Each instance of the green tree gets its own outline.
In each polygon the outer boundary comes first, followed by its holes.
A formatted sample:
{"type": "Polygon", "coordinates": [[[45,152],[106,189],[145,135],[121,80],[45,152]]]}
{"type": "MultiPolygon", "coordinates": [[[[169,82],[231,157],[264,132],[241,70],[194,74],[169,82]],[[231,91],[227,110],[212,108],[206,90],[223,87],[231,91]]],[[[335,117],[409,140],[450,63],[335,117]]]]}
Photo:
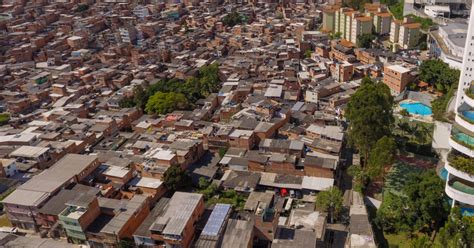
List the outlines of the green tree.
{"type": "Polygon", "coordinates": [[[122,99],[119,102],[120,109],[121,108],[130,108],[135,107],[135,103],[132,97],[126,97],[122,99]]]}
{"type": "Polygon", "coordinates": [[[405,198],[399,195],[393,194],[392,192],[388,192],[385,196],[381,206],[377,213],[376,217],[376,221],[382,228],[386,232],[392,233],[411,230],[410,227],[405,210],[407,207],[405,198]]]}
{"type": "Polygon", "coordinates": [[[360,166],[356,165],[353,165],[348,168],[348,174],[353,177],[354,184],[353,189],[358,192],[363,193],[367,184],[369,180],[369,178],[366,171],[360,166]]]}
{"type": "Polygon", "coordinates": [[[138,85],[134,87],[134,97],[133,99],[136,107],[142,109],[142,110],[145,109],[148,98],[156,92],[154,92],[149,95],[141,85],[138,85]]]}
{"type": "Polygon", "coordinates": [[[395,233],[400,232],[418,232],[429,233],[438,229],[444,223],[449,212],[449,206],[444,193],[444,183],[436,174],[434,170],[430,170],[422,173],[414,173],[410,175],[409,179],[402,189],[401,193],[396,195],[391,192],[385,195],[384,200],[380,208],[377,213],[376,222],[383,228],[385,232],[395,233]]]}
{"type": "Polygon", "coordinates": [[[201,84],[199,79],[194,77],[191,77],[186,80],[183,85],[178,87],[174,90],[177,92],[184,94],[187,98],[189,102],[195,102],[208,94],[205,86],[201,87],[201,84]]]}
{"type": "Polygon", "coordinates": [[[384,83],[376,83],[368,78],[364,78],[361,86],[351,97],[347,106],[345,116],[349,122],[348,135],[349,141],[353,144],[360,150],[364,157],[365,161],[368,161],[369,153],[370,151],[378,140],[385,136],[390,136],[394,121],[392,109],[393,103],[393,97],[391,96],[389,88],[384,83]]]}
{"type": "Polygon", "coordinates": [[[181,110],[186,109],[189,105],[188,101],[184,94],[171,92],[166,93],[162,92],[158,92],[151,96],[148,100],[145,110],[148,113],[165,114],[173,111],[177,109],[181,110]]]}
{"type": "Polygon", "coordinates": [[[453,96],[456,90],[456,85],[452,85],[448,91],[448,93],[447,93],[442,96],[437,98],[431,102],[433,117],[436,120],[442,121],[446,121],[446,111],[450,100],[453,96]]]}
{"type": "Polygon", "coordinates": [[[198,100],[207,96],[211,93],[217,92],[220,88],[219,67],[217,63],[214,63],[210,65],[204,66],[200,68],[198,77],[190,77],[184,81],[176,78],[167,79],[163,79],[146,86],[141,86],[139,85],[134,88],[134,94],[133,98],[128,98],[119,103],[123,107],[130,107],[135,106],[149,113],[166,113],[178,109],[184,109],[198,100]]]}
{"type": "Polygon", "coordinates": [[[385,4],[389,7],[391,14],[392,12],[393,17],[399,20],[403,19],[403,17],[404,1],[402,0],[386,0],[380,2],[385,4]],[[387,3],[384,3],[385,2],[387,3]]]}
{"type": "Polygon", "coordinates": [[[429,231],[437,230],[444,222],[449,212],[449,205],[444,194],[445,184],[436,174],[434,170],[430,170],[422,173],[413,174],[408,181],[403,190],[408,199],[408,212],[411,212],[414,220],[415,227],[429,231]]]}
{"type": "Polygon", "coordinates": [[[410,14],[406,16],[411,17],[413,21],[421,24],[421,28],[426,31],[427,31],[435,24],[431,18],[427,17],[423,17],[411,14],[410,14]]]}
{"type": "Polygon", "coordinates": [[[431,243],[428,236],[426,235],[421,235],[414,238],[412,239],[410,243],[410,247],[413,248],[422,248],[431,247],[432,244],[431,243]]]}
{"type": "Polygon", "coordinates": [[[230,204],[235,208],[239,210],[243,209],[244,206],[246,201],[246,198],[242,195],[231,189],[232,190],[229,190],[223,191],[221,196],[219,197],[213,197],[208,199],[207,203],[208,205],[212,205],[217,203],[230,204]]]}
{"type": "Polygon", "coordinates": [[[366,3],[371,3],[371,0],[345,0],[347,1],[343,1],[343,6],[346,7],[350,7],[356,10],[363,10],[366,3]]]}
{"type": "Polygon", "coordinates": [[[396,144],[394,139],[387,136],[385,136],[378,140],[374,147],[371,151],[368,162],[368,167],[367,169],[369,177],[372,179],[381,175],[383,180],[384,166],[392,164],[394,161],[396,150],[396,144]]]}
{"type": "Polygon", "coordinates": [[[182,190],[188,187],[189,187],[191,179],[190,178],[188,174],[182,169],[178,166],[170,166],[165,172],[163,176],[163,182],[167,189],[173,192],[178,190],[182,190]]]}
{"type": "Polygon", "coordinates": [[[361,48],[370,48],[375,38],[376,37],[372,34],[362,34],[357,37],[357,46],[361,48]]]}
{"type": "Polygon", "coordinates": [[[313,52],[311,51],[313,50],[306,50],[304,54],[305,59],[306,58],[310,58],[313,52]]]}
{"type": "Polygon", "coordinates": [[[409,117],[410,115],[410,113],[405,109],[401,109],[400,112],[401,115],[405,117],[409,117]]]}
{"type": "Polygon", "coordinates": [[[132,248],[136,247],[134,241],[130,239],[123,239],[119,241],[119,246],[117,247],[122,248],[132,248]]]}
{"type": "Polygon", "coordinates": [[[216,92],[219,90],[219,77],[218,70],[219,72],[219,67],[217,63],[213,63],[213,64],[207,66],[203,66],[199,71],[200,78],[199,81],[199,86],[201,89],[201,94],[205,96],[206,96],[211,93],[216,92]]]}
{"type": "Polygon", "coordinates": [[[207,200],[211,198],[218,193],[218,186],[216,184],[212,183],[213,184],[207,185],[209,186],[199,192],[202,193],[205,199],[207,200]]]}
{"type": "Polygon", "coordinates": [[[8,113],[0,113],[0,126],[3,125],[8,124],[8,123],[10,119],[10,114],[8,113]]]}
{"type": "Polygon", "coordinates": [[[223,158],[225,155],[227,151],[227,147],[221,147],[221,149],[220,147],[218,151],[220,158],[223,158]]]}
{"type": "Polygon", "coordinates": [[[88,10],[89,9],[89,5],[85,4],[79,4],[76,9],[76,12],[83,12],[88,10]]]}
{"type": "Polygon", "coordinates": [[[330,217],[331,223],[335,220],[334,219],[338,217],[342,209],[343,205],[343,195],[340,189],[339,189],[335,187],[331,187],[330,189],[326,191],[322,191],[318,193],[316,201],[316,207],[325,211],[327,211],[330,217]]]}
{"type": "Polygon", "coordinates": [[[452,209],[451,213],[446,222],[443,228],[440,229],[439,234],[439,239],[440,247],[451,248],[459,248],[457,247],[466,248],[474,248],[474,223],[470,217],[462,216],[459,206],[452,209]]]}
{"type": "Polygon", "coordinates": [[[209,182],[205,177],[200,177],[198,182],[198,186],[200,189],[204,189],[208,187],[210,183],[209,182]]]}
{"type": "Polygon", "coordinates": [[[425,60],[420,66],[420,74],[419,76],[420,80],[427,82],[430,85],[435,87],[439,91],[443,93],[447,93],[451,86],[458,83],[460,74],[459,70],[450,68],[449,65],[438,59],[433,59],[431,60],[425,60]]]}
{"type": "Polygon", "coordinates": [[[244,17],[239,13],[235,11],[232,12],[224,17],[222,21],[224,25],[232,27],[243,22],[244,21],[244,17]]]}

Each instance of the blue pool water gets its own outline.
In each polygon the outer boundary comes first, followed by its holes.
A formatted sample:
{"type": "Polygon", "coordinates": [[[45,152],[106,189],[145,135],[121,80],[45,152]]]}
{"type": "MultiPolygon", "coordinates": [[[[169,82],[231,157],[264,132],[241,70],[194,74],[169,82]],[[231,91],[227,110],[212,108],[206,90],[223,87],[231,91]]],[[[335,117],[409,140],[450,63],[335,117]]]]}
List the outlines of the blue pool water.
{"type": "Polygon", "coordinates": [[[474,145],[474,138],[469,136],[469,135],[462,133],[456,133],[455,136],[458,140],[470,145],[474,145]]]}
{"type": "Polygon", "coordinates": [[[447,180],[448,172],[445,168],[442,168],[440,172],[440,176],[443,181],[446,181],[447,180]]]}
{"type": "Polygon", "coordinates": [[[474,111],[465,111],[464,110],[463,115],[470,120],[474,121],[474,111]]]}
{"type": "Polygon", "coordinates": [[[474,216],[474,210],[470,208],[461,208],[461,211],[463,216],[467,216],[471,217],[474,216]]]}
{"type": "MultiPolygon", "coordinates": [[[[474,216],[474,209],[470,208],[462,207],[461,205],[461,212],[463,216],[467,216],[471,217],[474,216]]],[[[452,198],[451,200],[448,196],[448,201],[449,205],[452,205],[452,198]]]]}
{"type": "Polygon", "coordinates": [[[405,109],[411,114],[421,115],[424,116],[431,115],[432,113],[432,112],[431,108],[421,103],[417,102],[415,103],[401,103],[400,106],[401,108],[405,109]]]}

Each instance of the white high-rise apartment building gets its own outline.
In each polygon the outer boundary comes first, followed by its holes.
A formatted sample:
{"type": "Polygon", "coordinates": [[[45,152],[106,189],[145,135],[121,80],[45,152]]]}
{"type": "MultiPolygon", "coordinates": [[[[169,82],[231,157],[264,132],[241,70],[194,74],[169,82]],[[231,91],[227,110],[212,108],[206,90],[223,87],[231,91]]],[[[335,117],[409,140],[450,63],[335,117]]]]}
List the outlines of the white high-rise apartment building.
{"type": "Polygon", "coordinates": [[[453,201],[453,206],[457,205],[466,210],[471,210],[469,214],[474,214],[474,84],[474,9],[472,9],[469,24],[464,53],[461,73],[456,100],[456,110],[455,123],[453,124],[449,141],[451,148],[445,167],[447,173],[448,171],[445,189],[446,193],[453,201]]]}

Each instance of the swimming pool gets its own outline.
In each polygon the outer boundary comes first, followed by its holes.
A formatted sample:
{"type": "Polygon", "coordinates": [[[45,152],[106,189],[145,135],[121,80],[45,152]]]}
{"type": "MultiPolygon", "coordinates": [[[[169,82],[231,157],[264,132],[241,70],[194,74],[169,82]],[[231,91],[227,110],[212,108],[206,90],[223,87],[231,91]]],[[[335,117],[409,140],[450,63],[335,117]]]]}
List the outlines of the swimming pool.
{"type": "Polygon", "coordinates": [[[454,134],[454,135],[456,139],[460,141],[469,145],[474,146],[474,138],[468,135],[461,132],[457,133],[454,134]]]}
{"type": "Polygon", "coordinates": [[[443,181],[446,181],[448,176],[448,171],[443,167],[440,172],[440,176],[443,181]]]}
{"type": "Polygon", "coordinates": [[[472,121],[474,121],[474,111],[470,110],[472,111],[465,111],[461,114],[463,114],[463,116],[472,121]]]}
{"type": "Polygon", "coordinates": [[[431,108],[419,102],[414,102],[412,103],[401,103],[400,106],[401,108],[405,109],[411,114],[421,115],[424,116],[431,115],[432,113],[432,112],[431,108]]]}

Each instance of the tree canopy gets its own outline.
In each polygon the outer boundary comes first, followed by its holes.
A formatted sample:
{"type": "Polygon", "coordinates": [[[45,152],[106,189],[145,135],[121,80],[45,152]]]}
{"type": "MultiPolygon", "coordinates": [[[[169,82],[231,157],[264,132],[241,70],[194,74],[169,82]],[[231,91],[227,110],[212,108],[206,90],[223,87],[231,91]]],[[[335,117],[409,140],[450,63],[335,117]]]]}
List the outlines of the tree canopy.
{"type": "Polygon", "coordinates": [[[431,231],[441,226],[449,212],[449,205],[444,193],[445,186],[445,182],[440,179],[433,169],[420,174],[413,174],[403,190],[408,198],[408,207],[413,216],[415,226],[419,228],[427,228],[431,231]]]}
{"type": "Polygon", "coordinates": [[[170,166],[165,172],[163,176],[163,182],[167,189],[173,192],[178,190],[182,190],[186,188],[190,185],[191,179],[181,167],[177,166],[170,166]]]}
{"type": "Polygon", "coordinates": [[[222,21],[224,25],[232,27],[236,25],[244,22],[245,18],[239,13],[235,11],[232,12],[224,17],[222,21]]]}
{"type": "Polygon", "coordinates": [[[322,191],[318,193],[316,203],[316,207],[325,211],[327,211],[330,217],[332,222],[334,218],[337,218],[341,211],[343,206],[343,195],[341,191],[336,187],[331,187],[330,189],[326,191],[322,191]]]}
{"type": "Polygon", "coordinates": [[[420,74],[419,76],[420,80],[427,82],[430,85],[435,87],[439,92],[447,93],[451,86],[458,83],[460,74],[459,70],[450,68],[449,65],[438,59],[434,59],[430,60],[425,60],[420,66],[420,74]]]}
{"type": "Polygon", "coordinates": [[[453,97],[455,93],[457,88],[457,84],[452,84],[447,93],[442,96],[435,99],[431,102],[433,117],[436,120],[442,121],[446,121],[446,115],[447,107],[451,98],[453,97]]]}
{"type": "Polygon", "coordinates": [[[392,164],[394,161],[396,150],[396,144],[394,139],[388,136],[384,136],[376,142],[375,147],[371,151],[368,162],[368,174],[372,179],[383,174],[384,166],[392,164]]]}
{"type": "Polygon", "coordinates": [[[140,86],[142,85],[135,86],[133,98],[123,98],[119,104],[123,108],[136,107],[151,113],[165,113],[170,112],[176,109],[181,109],[189,107],[198,100],[207,96],[211,93],[217,92],[219,89],[219,68],[217,62],[200,68],[199,73],[197,77],[191,77],[186,80],[181,80],[176,78],[168,79],[163,79],[149,85],[140,86]],[[177,100],[177,104],[171,105],[169,99],[173,100],[177,100]],[[154,97],[152,101],[152,96],[154,97]]]}
{"type": "Polygon", "coordinates": [[[434,170],[430,170],[422,173],[415,173],[411,175],[409,180],[407,181],[400,194],[396,194],[389,192],[386,196],[380,208],[377,213],[377,223],[387,232],[401,232],[406,231],[413,232],[418,231],[428,233],[439,228],[445,221],[449,211],[449,206],[444,191],[444,183],[436,174],[434,170]]]}
{"type": "Polygon", "coordinates": [[[147,113],[164,114],[169,113],[177,109],[181,110],[186,109],[189,105],[188,101],[184,94],[171,92],[166,93],[164,92],[158,92],[151,96],[146,105],[145,110],[147,113]]]}
{"type": "Polygon", "coordinates": [[[332,32],[330,33],[329,34],[329,39],[333,40],[334,39],[340,39],[342,37],[342,33],[340,32],[332,32]]]}
{"type": "Polygon", "coordinates": [[[361,48],[371,48],[372,43],[375,38],[376,37],[372,34],[362,34],[357,37],[357,46],[361,48]]]}
{"type": "Polygon", "coordinates": [[[404,1],[400,0],[381,0],[380,3],[385,4],[389,7],[390,11],[395,18],[400,20],[403,19],[403,13],[404,5],[404,1]]]}
{"type": "Polygon", "coordinates": [[[444,95],[433,100],[431,104],[432,106],[433,118],[441,121],[445,121],[446,115],[445,117],[447,106],[451,98],[455,93],[459,80],[460,74],[459,70],[450,68],[449,65],[440,60],[434,59],[432,60],[427,60],[422,63],[420,67],[420,72],[419,79],[426,82],[440,92],[444,93],[444,95]]]}
{"type": "Polygon", "coordinates": [[[411,230],[409,226],[410,221],[407,214],[405,216],[406,203],[404,198],[389,191],[384,197],[382,204],[380,208],[377,212],[377,222],[382,228],[385,232],[394,233],[399,232],[411,230]]]}
{"type": "Polygon", "coordinates": [[[199,85],[201,96],[206,96],[213,92],[217,92],[219,89],[219,78],[218,73],[219,69],[218,64],[214,63],[214,64],[200,68],[199,73],[199,85]]]}
{"type": "Polygon", "coordinates": [[[356,10],[361,10],[361,12],[364,8],[364,6],[366,3],[370,3],[373,1],[369,0],[346,0],[348,1],[343,1],[343,6],[346,7],[350,7],[356,10]]]}
{"type": "Polygon", "coordinates": [[[88,10],[89,9],[89,5],[85,4],[79,4],[76,9],[75,12],[83,12],[88,10]]]}
{"type": "Polygon", "coordinates": [[[441,247],[452,248],[462,247],[465,248],[474,248],[474,223],[471,218],[466,216],[462,216],[461,211],[458,207],[452,209],[451,213],[446,222],[443,228],[440,229],[439,236],[439,242],[441,247]]]}
{"type": "Polygon", "coordinates": [[[8,124],[8,123],[10,119],[10,114],[8,113],[0,113],[0,126],[3,125],[8,124]]]}
{"type": "Polygon", "coordinates": [[[435,24],[431,18],[427,17],[423,17],[412,14],[409,14],[408,17],[412,18],[413,21],[421,24],[421,28],[426,31],[430,29],[430,27],[434,25],[435,24]]]}
{"type": "Polygon", "coordinates": [[[392,107],[393,105],[393,97],[391,96],[389,88],[384,83],[377,83],[368,78],[364,78],[361,86],[351,97],[347,106],[345,116],[349,122],[348,134],[350,142],[356,146],[363,154],[366,160],[370,151],[378,140],[385,136],[390,136],[392,127],[394,122],[392,107]]]}

